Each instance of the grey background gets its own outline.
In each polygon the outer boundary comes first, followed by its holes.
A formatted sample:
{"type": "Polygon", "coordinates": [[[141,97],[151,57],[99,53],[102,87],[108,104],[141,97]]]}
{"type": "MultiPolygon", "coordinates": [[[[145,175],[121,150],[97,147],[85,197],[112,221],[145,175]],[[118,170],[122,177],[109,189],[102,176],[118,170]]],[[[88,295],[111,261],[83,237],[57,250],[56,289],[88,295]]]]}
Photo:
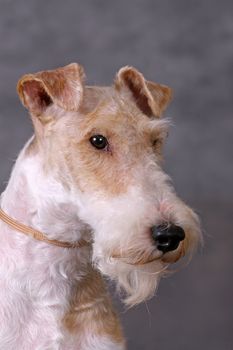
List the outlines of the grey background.
{"type": "Polygon", "coordinates": [[[3,190],[18,152],[32,132],[29,119],[26,112],[20,104],[15,91],[16,82],[22,74],[64,65],[73,61],[84,64],[89,84],[111,84],[115,72],[123,65],[133,65],[142,71],[148,79],[167,84],[174,89],[175,99],[165,115],[172,117],[175,126],[171,130],[165,153],[165,169],[172,175],[177,191],[201,215],[205,237],[205,247],[196,255],[191,264],[170,277],[162,281],[157,296],[147,303],[126,312],[119,306],[130,350],[144,349],[177,350],[233,350],[233,286],[232,275],[233,257],[232,253],[233,245],[232,225],[233,191],[232,133],[233,125],[232,105],[233,83],[233,2],[225,0],[180,0],[88,1],[33,1],[0,1],[0,189],[3,190]]]}

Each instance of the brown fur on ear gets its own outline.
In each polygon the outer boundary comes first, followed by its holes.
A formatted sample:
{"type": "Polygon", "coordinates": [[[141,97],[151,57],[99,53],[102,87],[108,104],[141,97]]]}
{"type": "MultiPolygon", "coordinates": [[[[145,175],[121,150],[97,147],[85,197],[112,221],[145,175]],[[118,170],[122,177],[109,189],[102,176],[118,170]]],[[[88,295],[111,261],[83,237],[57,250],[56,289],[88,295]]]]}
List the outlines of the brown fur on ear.
{"type": "Polygon", "coordinates": [[[44,71],[33,74],[24,75],[18,82],[17,89],[19,96],[24,106],[31,112],[39,116],[49,105],[53,103],[66,110],[71,111],[77,111],[82,100],[83,94],[83,88],[84,72],[82,67],[75,62],[64,67],[58,68],[54,70],[44,71]]]}
{"type": "Polygon", "coordinates": [[[134,68],[126,66],[120,69],[116,76],[115,85],[117,90],[126,89],[130,91],[134,99],[136,104],[141,111],[145,114],[150,117],[154,116],[159,118],[165,109],[169,103],[172,97],[172,90],[167,86],[155,83],[148,81],[146,81],[142,74],[134,68]]]}

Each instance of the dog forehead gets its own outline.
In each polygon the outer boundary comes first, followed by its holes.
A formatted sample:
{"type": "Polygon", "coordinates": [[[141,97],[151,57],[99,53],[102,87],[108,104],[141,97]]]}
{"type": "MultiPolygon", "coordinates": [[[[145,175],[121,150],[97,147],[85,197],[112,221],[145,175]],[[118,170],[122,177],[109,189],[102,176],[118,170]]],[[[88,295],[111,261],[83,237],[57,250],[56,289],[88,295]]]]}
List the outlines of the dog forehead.
{"type": "Polygon", "coordinates": [[[60,130],[59,135],[64,133],[64,127],[66,130],[65,135],[67,135],[74,139],[79,140],[84,139],[94,133],[102,134],[105,136],[114,136],[123,139],[126,144],[134,144],[143,142],[147,142],[148,138],[156,136],[157,137],[163,130],[166,123],[166,119],[152,119],[142,113],[128,95],[120,93],[112,87],[96,87],[90,86],[85,89],[83,104],[78,112],[65,112],[64,118],[60,118],[59,122],[54,126],[56,130],[60,130]]]}
{"type": "Polygon", "coordinates": [[[149,118],[141,113],[131,99],[125,94],[121,94],[111,87],[89,87],[85,95],[83,107],[81,111],[86,116],[83,119],[82,128],[99,128],[110,129],[117,132],[123,129],[125,133],[128,131],[134,131],[136,132],[141,128],[142,124],[149,124],[149,118]]]}

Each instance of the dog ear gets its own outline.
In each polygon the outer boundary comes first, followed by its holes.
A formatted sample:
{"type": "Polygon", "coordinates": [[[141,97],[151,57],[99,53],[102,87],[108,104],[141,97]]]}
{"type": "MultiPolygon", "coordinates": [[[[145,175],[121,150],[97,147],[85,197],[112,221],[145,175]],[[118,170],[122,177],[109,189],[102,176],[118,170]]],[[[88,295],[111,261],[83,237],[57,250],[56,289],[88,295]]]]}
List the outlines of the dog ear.
{"type": "Polygon", "coordinates": [[[145,114],[150,117],[154,116],[159,118],[171,100],[172,96],[172,90],[167,86],[148,81],[146,81],[142,74],[134,68],[126,66],[126,67],[121,68],[117,74],[115,82],[115,86],[117,90],[122,90],[122,89],[130,91],[135,102],[139,109],[145,114]]]}
{"type": "Polygon", "coordinates": [[[54,104],[68,111],[77,111],[82,100],[83,92],[83,88],[84,72],[82,67],[75,63],[73,63],[63,67],[53,70],[39,72],[35,74],[28,74],[23,76],[18,82],[17,89],[19,96],[24,106],[34,115],[41,115],[49,105],[54,104]]]}

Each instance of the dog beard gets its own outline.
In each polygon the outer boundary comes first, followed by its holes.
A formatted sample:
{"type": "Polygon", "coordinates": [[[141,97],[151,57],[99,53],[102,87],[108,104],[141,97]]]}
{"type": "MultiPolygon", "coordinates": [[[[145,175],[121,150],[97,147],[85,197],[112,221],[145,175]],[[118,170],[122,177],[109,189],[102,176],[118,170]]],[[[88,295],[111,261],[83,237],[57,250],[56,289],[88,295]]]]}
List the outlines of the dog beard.
{"type": "Polygon", "coordinates": [[[108,277],[116,283],[118,290],[123,297],[123,302],[129,307],[133,306],[149,299],[155,294],[160,278],[166,271],[167,265],[160,260],[156,255],[150,254],[140,254],[136,255],[132,258],[130,254],[127,256],[116,256],[116,254],[112,254],[106,255],[106,253],[94,257],[94,263],[101,273],[108,277]]]}

